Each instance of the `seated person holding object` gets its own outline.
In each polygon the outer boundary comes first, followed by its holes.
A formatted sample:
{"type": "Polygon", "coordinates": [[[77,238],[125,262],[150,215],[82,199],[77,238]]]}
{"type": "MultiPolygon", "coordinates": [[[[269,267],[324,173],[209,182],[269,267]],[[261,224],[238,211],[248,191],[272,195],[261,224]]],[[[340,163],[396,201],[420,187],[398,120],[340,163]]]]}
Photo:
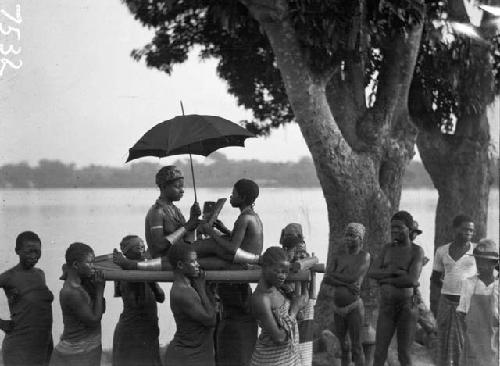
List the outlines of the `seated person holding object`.
{"type": "MultiPolygon", "coordinates": [[[[255,200],[259,193],[259,186],[254,182],[247,179],[240,179],[234,186],[230,201],[232,206],[240,209],[240,213],[232,231],[228,229],[219,221],[215,221],[216,232],[208,223],[204,223],[199,226],[199,232],[207,236],[207,239],[199,240],[192,244],[199,257],[198,261],[201,267],[207,270],[228,269],[234,264],[258,264],[263,246],[263,226],[259,217],[253,208],[255,200]]],[[[122,254],[115,250],[113,254],[113,261],[124,269],[157,271],[164,270],[172,270],[167,257],[139,262],[127,259],[122,254]]],[[[194,214],[185,225],[186,230],[197,228],[198,220],[194,214]]],[[[167,235],[164,240],[169,241],[167,235]]]]}

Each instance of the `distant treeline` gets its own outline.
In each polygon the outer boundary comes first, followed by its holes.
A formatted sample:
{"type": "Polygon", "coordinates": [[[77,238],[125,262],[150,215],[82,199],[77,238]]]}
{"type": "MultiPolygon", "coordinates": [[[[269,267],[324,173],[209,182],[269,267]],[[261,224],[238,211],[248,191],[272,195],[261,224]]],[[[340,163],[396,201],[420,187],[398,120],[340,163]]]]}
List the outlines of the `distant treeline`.
{"type": "MultiPolygon", "coordinates": [[[[112,188],[155,187],[154,178],[157,171],[163,164],[142,162],[132,163],[120,168],[94,165],[78,168],[73,164],[64,163],[57,160],[40,160],[37,166],[31,167],[26,163],[10,164],[0,167],[0,188],[112,188]]],[[[303,158],[297,162],[276,163],[253,160],[229,160],[221,153],[213,153],[206,163],[195,163],[196,184],[200,187],[230,187],[239,179],[243,177],[254,179],[262,187],[319,187],[319,182],[317,178],[314,166],[310,158],[303,158]]],[[[404,178],[404,188],[433,188],[432,183],[422,164],[417,161],[411,161],[404,178]]],[[[190,173],[189,160],[179,160],[174,163],[183,171],[186,177],[186,186],[192,186],[190,173]]],[[[494,185],[498,186],[498,160],[496,160],[492,170],[494,174],[494,185]]]]}

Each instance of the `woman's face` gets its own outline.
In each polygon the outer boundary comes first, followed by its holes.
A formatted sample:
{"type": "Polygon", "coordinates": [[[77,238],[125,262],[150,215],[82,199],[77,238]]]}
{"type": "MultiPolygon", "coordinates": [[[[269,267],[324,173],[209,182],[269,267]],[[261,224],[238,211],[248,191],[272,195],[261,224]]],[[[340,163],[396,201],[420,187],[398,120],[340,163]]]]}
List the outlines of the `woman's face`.
{"type": "Polygon", "coordinates": [[[288,260],[283,260],[267,265],[263,266],[263,270],[262,273],[265,281],[271,286],[278,288],[284,283],[287,278],[289,273],[290,263],[288,260]]]}
{"type": "Polygon", "coordinates": [[[351,231],[347,231],[344,236],[344,242],[347,249],[349,253],[354,253],[358,252],[361,248],[362,240],[361,242],[361,237],[355,233],[351,231]]]}
{"type": "Polygon", "coordinates": [[[165,197],[166,198],[172,202],[178,201],[183,197],[184,193],[184,180],[183,178],[179,178],[174,181],[169,183],[164,186],[163,190],[165,197]]]}

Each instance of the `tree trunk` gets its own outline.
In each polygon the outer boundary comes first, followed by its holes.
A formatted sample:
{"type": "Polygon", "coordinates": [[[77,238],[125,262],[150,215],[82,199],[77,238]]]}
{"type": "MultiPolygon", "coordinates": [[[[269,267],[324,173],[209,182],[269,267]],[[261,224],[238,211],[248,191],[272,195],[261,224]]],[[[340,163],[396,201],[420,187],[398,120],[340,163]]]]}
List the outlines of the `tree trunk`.
{"type": "MultiPolygon", "coordinates": [[[[489,125],[485,109],[484,113],[463,117],[457,124],[457,129],[454,135],[444,135],[437,128],[432,131],[422,130],[417,139],[417,145],[424,165],[432,180],[439,195],[435,219],[434,249],[453,240],[452,219],[459,214],[466,214],[473,219],[476,227],[475,240],[486,236],[487,230],[488,200],[491,181],[489,153],[490,143],[489,125]]],[[[431,288],[431,310],[436,314],[439,297],[439,289],[431,288]]]]}
{"type": "MultiPolygon", "coordinates": [[[[360,222],[366,226],[365,249],[375,256],[389,239],[390,216],[398,209],[402,185],[402,179],[406,165],[413,156],[417,130],[412,126],[407,110],[408,91],[419,45],[422,26],[417,26],[406,36],[399,34],[388,44],[386,58],[393,61],[380,71],[381,85],[378,91],[378,102],[368,113],[365,106],[337,102],[337,107],[328,102],[326,86],[331,79],[328,70],[322,74],[312,72],[297,41],[295,31],[287,15],[287,5],[285,1],[251,0],[242,0],[267,35],[275,55],[292,109],[313,159],[327,206],[330,229],[327,268],[339,247],[345,226],[350,222],[360,222]],[[357,141],[356,129],[348,124],[361,122],[362,138],[357,141]],[[368,148],[356,149],[360,145],[368,148]]],[[[315,318],[318,330],[325,329],[333,320],[332,300],[329,293],[322,288],[318,297],[315,318]]],[[[373,311],[376,306],[378,286],[366,280],[363,292],[368,323],[374,324],[373,311]]],[[[353,93],[354,99],[364,94],[364,83],[358,83],[361,89],[353,93]]]]}
{"type": "MultiPolygon", "coordinates": [[[[452,223],[454,216],[461,214],[469,215],[474,221],[476,230],[474,241],[484,237],[487,232],[487,224],[489,191],[492,180],[490,170],[490,131],[487,114],[487,105],[493,101],[494,74],[490,60],[491,56],[489,45],[471,40],[468,51],[471,66],[465,71],[460,68],[448,70],[460,81],[456,87],[460,92],[459,109],[462,114],[455,124],[454,134],[443,134],[436,122],[433,128],[431,122],[436,118],[431,111],[432,107],[418,85],[412,85],[412,115],[420,128],[417,144],[424,165],[431,178],[439,196],[435,219],[434,249],[451,241],[454,234],[452,223]]],[[[449,0],[448,5],[448,16],[451,21],[468,22],[469,18],[463,0],[449,0]]],[[[431,311],[436,314],[440,291],[431,283],[430,295],[431,311]]],[[[484,15],[480,30],[484,37],[490,36],[489,16],[484,15]]]]}
{"type": "Polygon", "coordinates": [[[476,232],[475,236],[476,240],[485,236],[487,231],[488,198],[491,181],[489,153],[490,142],[489,126],[486,111],[478,115],[465,117],[456,125],[466,131],[456,131],[456,135],[446,136],[437,131],[420,133],[417,143],[423,163],[438,191],[439,196],[435,222],[434,250],[439,246],[451,241],[453,237],[452,220],[457,214],[465,214],[471,216],[475,223],[476,232]]]}

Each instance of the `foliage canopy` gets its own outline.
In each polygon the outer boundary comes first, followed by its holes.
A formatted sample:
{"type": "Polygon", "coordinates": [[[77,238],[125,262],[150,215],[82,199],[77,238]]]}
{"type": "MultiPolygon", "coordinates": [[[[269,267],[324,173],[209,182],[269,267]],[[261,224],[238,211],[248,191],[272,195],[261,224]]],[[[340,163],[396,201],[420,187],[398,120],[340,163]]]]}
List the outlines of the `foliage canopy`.
{"type": "MultiPolygon", "coordinates": [[[[419,101],[414,109],[410,102],[410,111],[427,113],[426,127],[440,126],[443,131],[452,131],[454,122],[464,114],[478,113],[500,90],[500,34],[480,30],[485,41],[479,41],[453,32],[448,21],[450,0],[427,0],[425,12],[420,2],[409,0],[362,0],[356,1],[288,0],[290,17],[299,37],[299,41],[312,71],[319,75],[338,72],[342,74],[346,63],[361,61],[364,66],[365,85],[376,91],[378,73],[384,60],[385,40],[395,32],[405,33],[408,26],[422,21],[422,13],[426,18],[420,52],[415,69],[412,90],[419,101]]],[[[215,57],[219,62],[216,73],[228,83],[228,90],[242,106],[253,111],[255,121],[247,121],[247,127],[254,132],[266,134],[274,127],[293,121],[294,115],[289,103],[271,47],[260,27],[241,2],[230,0],[151,0],[146,2],[139,0],[124,0],[134,17],[146,26],[155,29],[155,36],[149,44],[131,53],[136,60],[145,59],[147,66],[171,73],[173,65],[184,62],[193,48],[199,46],[201,58],[215,57]]],[[[367,106],[373,105],[375,93],[367,98],[367,106]]]]}

